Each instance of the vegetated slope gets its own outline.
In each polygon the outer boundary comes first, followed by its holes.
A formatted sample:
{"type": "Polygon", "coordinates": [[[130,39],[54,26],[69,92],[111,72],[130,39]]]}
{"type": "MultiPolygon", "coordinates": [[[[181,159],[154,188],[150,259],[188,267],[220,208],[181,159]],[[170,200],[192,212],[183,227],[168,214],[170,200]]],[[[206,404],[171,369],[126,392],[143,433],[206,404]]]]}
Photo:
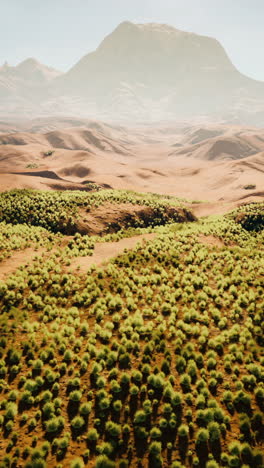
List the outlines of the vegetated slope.
{"type": "MultiPolygon", "coordinates": [[[[81,255],[87,249],[89,238],[77,236],[65,245],[51,233],[49,243],[53,245],[60,241],[60,248],[47,258],[37,258],[0,285],[1,328],[0,351],[0,391],[4,398],[0,403],[1,447],[4,463],[16,463],[26,467],[36,464],[45,468],[59,464],[63,467],[87,465],[93,467],[155,466],[176,468],[197,466],[211,468],[230,466],[261,468],[263,464],[263,415],[264,403],[262,346],[263,298],[263,232],[248,232],[229,217],[188,224],[179,229],[176,225],[161,228],[157,238],[118,257],[103,268],[90,268],[85,275],[69,272],[72,255],[81,255]],[[217,238],[219,247],[205,244],[206,238],[217,238]]],[[[24,226],[34,237],[37,228],[24,226]]],[[[252,205],[250,211],[259,210],[258,205],[252,205]]]]}
{"type": "Polygon", "coordinates": [[[262,231],[264,228],[264,203],[258,203],[254,204],[246,204],[241,206],[234,211],[229,215],[233,219],[234,219],[236,223],[240,224],[245,230],[250,231],[262,231]]]}
{"type": "Polygon", "coordinates": [[[82,234],[104,234],[118,231],[124,228],[148,227],[176,222],[189,222],[197,220],[190,209],[184,208],[181,201],[173,197],[169,198],[156,196],[151,194],[138,194],[134,192],[105,190],[89,194],[84,192],[77,191],[63,192],[46,192],[13,190],[0,195],[0,221],[16,224],[25,224],[43,227],[53,232],[61,232],[65,234],[74,234],[78,232],[82,234]]]}
{"type": "MultiPolygon", "coordinates": [[[[115,257],[124,253],[134,248],[140,244],[144,244],[146,241],[154,239],[157,235],[157,232],[143,233],[141,232],[140,234],[129,237],[119,238],[121,239],[110,240],[110,235],[108,241],[104,243],[104,238],[101,238],[101,242],[95,242],[93,251],[92,255],[88,255],[80,257],[74,258],[70,266],[71,271],[75,269],[80,273],[86,273],[90,267],[96,266],[100,266],[104,267],[106,263],[110,261],[115,257]]],[[[125,234],[128,235],[129,231],[125,234]]]]}

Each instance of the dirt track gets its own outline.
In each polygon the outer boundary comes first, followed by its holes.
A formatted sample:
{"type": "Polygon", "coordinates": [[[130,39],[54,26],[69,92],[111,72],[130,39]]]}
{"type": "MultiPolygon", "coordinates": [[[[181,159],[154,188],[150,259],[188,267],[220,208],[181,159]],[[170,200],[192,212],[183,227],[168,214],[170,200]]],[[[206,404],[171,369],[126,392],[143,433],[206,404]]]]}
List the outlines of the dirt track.
{"type": "Polygon", "coordinates": [[[71,269],[77,269],[81,273],[87,272],[88,268],[94,265],[99,266],[103,264],[113,258],[124,252],[125,249],[133,249],[137,244],[145,241],[154,239],[158,235],[154,233],[149,234],[141,235],[128,238],[124,238],[117,242],[113,242],[99,243],[95,245],[94,252],[92,256],[74,258],[71,264],[71,269]]]}
{"type": "Polygon", "coordinates": [[[35,256],[41,256],[45,250],[43,249],[36,250],[32,248],[26,248],[28,249],[17,251],[12,251],[11,256],[3,260],[0,264],[0,280],[3,281],[9,276],[17,270],[20,266],[28,264],[35,256]]]}
{"type": "MultiPolygon", "coordinates": [[[[98,266],[122,253],[126,249],[133,249],[138,242],[142,242],[145,240],[150,240],[156,237],[155,233],[140,235],[129,238],[124,238],[117,242],[96,243],[93,255],[92,256],[73,258],[70,268],[81,272],[86,272],[91,265],[95,265],[98,266]]],[[[34,257],[43,255],[44,249],[35,250],[31,248],[29,248],[22,251],[17,251],[13,252],[11,257],[4,259],[0,264],[0,280],[4,281],[20,267],[28,264],[34,257]]],[[[46,252],[46,256],[50,255],[50,252],[46,252]]]]}

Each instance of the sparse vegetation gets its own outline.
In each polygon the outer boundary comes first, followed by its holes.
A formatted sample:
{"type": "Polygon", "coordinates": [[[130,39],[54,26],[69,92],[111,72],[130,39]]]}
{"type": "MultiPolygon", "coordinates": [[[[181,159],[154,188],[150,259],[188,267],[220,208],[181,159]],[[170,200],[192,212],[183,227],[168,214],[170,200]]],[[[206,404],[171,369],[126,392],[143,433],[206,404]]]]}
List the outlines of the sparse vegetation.
{"type": "Polygon", "coordinates": [[[34,163],[29,163],[31,164],[27,164],[26,167],[26,168],[31,169],[37,169],[39,167],[38,164],[34,163]]]}
{"type": "Polygon", "coordinates": [[[247,190],[252,190],[256,189],[256,185],[254,184],[248,184],[244,186],[244,189],[247,190]]]}

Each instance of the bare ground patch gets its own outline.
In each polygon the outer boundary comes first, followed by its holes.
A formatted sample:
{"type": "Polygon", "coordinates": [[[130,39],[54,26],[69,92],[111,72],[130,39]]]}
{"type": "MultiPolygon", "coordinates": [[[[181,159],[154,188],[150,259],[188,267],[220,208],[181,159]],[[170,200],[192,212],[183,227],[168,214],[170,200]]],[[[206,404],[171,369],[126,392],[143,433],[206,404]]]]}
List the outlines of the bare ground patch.
{"type": "Polygon", "coordinates": [[[207,235],[200,234],[198,237],[199,242],[204,244],[206,245],[219,247],[223,247],[225,244],[218,238],[214,236],[210,235],[206,236],[207,235]]]}
{"type": "Polygon", "coordinates": [[[147,227],[156,224],[165,224],[170,221],[179,222],[195,221],[196,219],[192,212],[185,208],[173,207],[166,207],[162,215],[157,213],[156,209],[151,207],[142,205],[138,205],[130,203],[125,203],[115,204],[107,202],[97,207],[96,206],[80,211],[80,218],[73,229],[82,234],[97,235],[103,235],[116,232],[123,228],[134,227],[147,227]],[[157,218],[157,222],[153,221],[157,218]]]}
{"type": "Polygon", "coordinates": [[[99,266],[115,257],[124,252],[125,249],[133,249],[139,242],[141,243],[145,241],[152,240],[158,235],[155,233],[149,233],[151,234],[140,235],[129,238],[124,238],[117,242],[97,243],[95,246],[93,256],[79,257],[72,260],[70,268],[76,270],[77,268],[80,273],[86,273],[89,268],[93,265],[99,266]]]}
{"type": "Polygon", "coordinates": [[[188,205],[194,214],[198,218],[204,217],[212,215],[222,215],[227,213],[233,209],[237,206],[235,202],[230,203],[222,202],[217,202],[213,203],[207,202],[209,203],[200,203],[196,204],[188,205]]]}
{"type": "Polygon", "coordinates": [[[11,256],[3,260],[0,264],[0,280],[5,280],[10,275],[14,273],[20,266],[28,264],[35,256],[41,256],[45,250],[43,248],[37,250],[33,248],[28,248],[24,250],[12,251],[11,256]]]}

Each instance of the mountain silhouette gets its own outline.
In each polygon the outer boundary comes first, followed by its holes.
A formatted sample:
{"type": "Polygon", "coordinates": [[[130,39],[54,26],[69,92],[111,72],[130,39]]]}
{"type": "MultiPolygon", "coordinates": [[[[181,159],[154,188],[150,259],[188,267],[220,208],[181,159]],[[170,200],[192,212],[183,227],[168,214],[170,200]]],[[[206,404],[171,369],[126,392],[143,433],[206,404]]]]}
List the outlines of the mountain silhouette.
{"type": "MultiPolygon", "coordinates": [[[[48,74],[30,61],[25,61],[16,68],[16,72],[30,80],[40,72],[39,89],[40,101],[37,106],[45,112],[49,112],[54,107],[61,112],[106,118],[136,120],[183,119],[203,117],[210,117],[231,122],[260,124],[264,123],[264,83],[256,81],[240,73],[232,63],[221,44],[213,38],[179,30],[167,25],[151,23],[147,24],[136,24],[129,22],[123,22],[109,35],[105,38],[95,51],[86,55],[66,73],[55,75],[54,71],[48,74]]],[[[6,92],[10,93],[10,85],[6,92]]]]}

